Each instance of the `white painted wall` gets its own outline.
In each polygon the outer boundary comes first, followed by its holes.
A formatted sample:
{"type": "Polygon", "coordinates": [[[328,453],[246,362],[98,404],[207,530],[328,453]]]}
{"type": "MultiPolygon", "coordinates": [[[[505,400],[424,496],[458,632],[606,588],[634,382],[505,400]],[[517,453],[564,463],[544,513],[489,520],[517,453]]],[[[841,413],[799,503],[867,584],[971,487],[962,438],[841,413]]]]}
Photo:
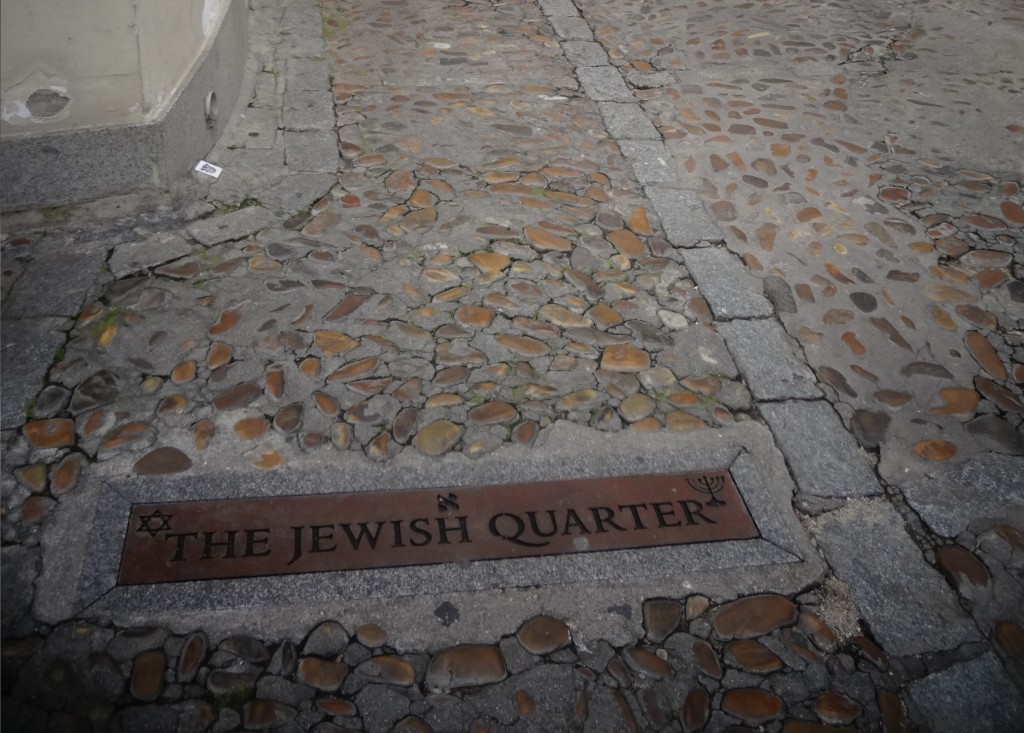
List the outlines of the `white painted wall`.
{"type": "Polygon", "coordinates": [[[228,0],[3,0],[0,4],[0,134],[7,135],[28,132],[48,132],[147,121],[159,118],[202,50],[207,35],[216,29],[219,17],[226,11],[228,0]]]}

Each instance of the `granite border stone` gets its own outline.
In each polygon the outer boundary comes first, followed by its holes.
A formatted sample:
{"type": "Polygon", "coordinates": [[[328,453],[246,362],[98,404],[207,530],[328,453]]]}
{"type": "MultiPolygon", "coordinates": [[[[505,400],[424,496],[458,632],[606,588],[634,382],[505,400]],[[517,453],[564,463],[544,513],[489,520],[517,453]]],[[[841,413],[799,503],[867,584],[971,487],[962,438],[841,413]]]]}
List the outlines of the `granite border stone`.
{"type": "Polygon", "coordinates": [[[840,509],[811,521],[811,531],[837,577],[848,586],[856,604],[872,633],[890,656],[906,656],[954,648],[968,642],[980,641],[981,637],[973,622],[961,608],[955,595],[937,570],[926,562],[920,551],[905,530],[903,519],[886,499],[865,499],[851,502],[840,509]]]}
{"type": "Polygon", "coordinates": [[[717,325],[717,330],[723,337],[755,400],[812,399],[821,397],[822,393],[816,383],[815,375],[790,344],[789,337],[778,323],[770,319],[755,320],[735,320],[717,325]]]}
{"type": "Polygon", "coordinates": [[[653,186],[647,186],[644,190],[660,219],[669,241],[676,247],[696,247],[702,242],[724,241],[724,235],[714,220],[708,213],[700,196],[696,192],[684,189],[653,186]]]}
{"type": "Polygon", "coordinates": [[[822,497],[861,497],[881,494],[882,490],[873,471],[851,435],[846,430],[832,406],[825,400],[761,403],[759,408],[787,460],[801,492],[822,497]]]}
{"type": "Polygon", "coordinates": [[[695,281],[717,320],[764,318],[773,315],[773,305],[760,291],[754,289],[755,278],[748,274],[737,256],[725,248],[707,248],[685,249],[682,253],[683,264],[695,281]]]}

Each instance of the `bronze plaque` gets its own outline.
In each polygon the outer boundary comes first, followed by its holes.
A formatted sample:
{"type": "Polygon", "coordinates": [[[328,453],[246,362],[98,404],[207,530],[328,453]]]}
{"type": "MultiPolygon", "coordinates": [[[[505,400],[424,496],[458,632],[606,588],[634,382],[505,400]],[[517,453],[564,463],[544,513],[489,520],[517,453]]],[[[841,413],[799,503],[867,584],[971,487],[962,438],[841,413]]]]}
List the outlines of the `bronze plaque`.
{"type": "Polygon", "coordinates": [[[499,559],[756,538],[760,536],[729,471],[675,475],[647,475],[426,490],[392,490],[352,493],[133,505],[117,581],[122,585],[236,578],[499,559]]]}

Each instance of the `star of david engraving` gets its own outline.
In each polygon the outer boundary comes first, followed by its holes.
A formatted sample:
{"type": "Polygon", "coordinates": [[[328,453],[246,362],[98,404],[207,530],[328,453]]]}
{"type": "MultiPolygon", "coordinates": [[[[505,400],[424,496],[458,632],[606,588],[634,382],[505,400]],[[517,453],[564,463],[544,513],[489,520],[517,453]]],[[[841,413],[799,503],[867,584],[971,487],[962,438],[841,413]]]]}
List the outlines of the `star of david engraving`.
{"type": "Polygon", "coordinates": [[[170,521],[173,515],[169,514],[163,514],[159,509],[155,509],[151,514],[139,516],[140,524],[136,531],[139,532],[147,532],[152,538],[161,532],[171,530],[170,521]],[[158,525],[153,523],[159,521],[158,525]]]}

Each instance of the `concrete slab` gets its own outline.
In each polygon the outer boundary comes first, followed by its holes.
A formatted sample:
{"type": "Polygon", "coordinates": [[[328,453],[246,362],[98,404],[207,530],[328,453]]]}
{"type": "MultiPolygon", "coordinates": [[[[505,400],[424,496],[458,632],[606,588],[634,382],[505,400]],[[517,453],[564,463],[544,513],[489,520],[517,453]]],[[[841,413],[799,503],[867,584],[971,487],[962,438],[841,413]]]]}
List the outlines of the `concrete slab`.
{"type": "Polygon", "coordinates": [[[687,435],[611,435],[559,422],[543,434],[534,449],[506,448],[474,461],[455,455],[431,463],[406,451],[386,467],[355,455],[338,458],[335,464],[293,467],[285,480],[280,474],[229,472],[202,473],[183,479],[131,479],[113,475],[96,478],[61,504],[44,537],[44,569],[35,611],[43,618],[64,618],[81,612],[112,617],[126,623],[217,624],[216,617],[236,619],[257,609],[261,624],[290,628],[335,607],[370,609],[392,629],[407,628],[409,637],[424,633],[423,625],[401,622],[411,606],[423,610],[440,597],[458,596],[468,615],[489,608],[492,615],[543,596],[545,604],[572,609],[575,618],[591,617],[597,625],[608,607],[623,599],[661,593],[668,587],[733,594],[771,588],[797,589],[820,575],[820,562],[790,508],[792,485],[767,430],[753,423],[687,435]],[[671,472],[728,467],[760,533],[760,538],[682,546],[403,568],[123,587],[115,585],[127,517],[133,503],[432,487],[441,488],[508,482],[513,464],[517,481],[671,472]],[[400,599],[401,603],[381,603],[382,599],[400,599]]]}
{"type": "Polygon", "coordinates": [[[812,532],[837,577],[849,587],[864,620],[889,655],[904,656],[955,648],[967,642],[981,640],[981,635],[937,570],[928,564],[905,530],[903,520],[887,501],[879,499],[852,502],[843,508],[810,521],[812,532]]]}

